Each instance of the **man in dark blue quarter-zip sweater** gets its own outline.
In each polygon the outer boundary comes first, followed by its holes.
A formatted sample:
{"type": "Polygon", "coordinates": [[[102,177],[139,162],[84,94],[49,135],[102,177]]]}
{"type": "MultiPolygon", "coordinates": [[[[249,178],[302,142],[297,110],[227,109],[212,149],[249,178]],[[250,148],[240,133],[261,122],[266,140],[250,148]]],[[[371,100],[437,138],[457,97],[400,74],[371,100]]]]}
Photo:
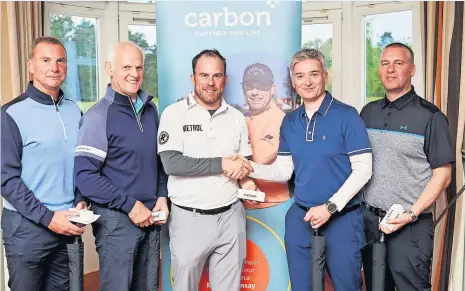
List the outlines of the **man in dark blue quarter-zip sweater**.
{"type": "Polygon", "coordinates": [[[84,115],[81,121],[77,145],[75,152],[75,183],[80,192],[91,200],[93,212],[102,216],[93,224],[93,228],[100,265],[100,290],[124,291],[133,290],[158,290],[158,280],[160,237],[160,224],[164,224],[167,220],[154,223],[152,211],[164,210],[168,215],[167,198],[167,178],[157,154],[157,140],[158,114],[156,106],[152,101],[152,97],[140,90],[143,80],[144,58],[142,49],[132,42],[123,42],[116,45],[104,67],[111,80],[104,97],[84,115]]]}
{"type": "Polygon", "coordinates": [[[68,210],[74,205],[79,209],[87,208],[86,204],[80,196],[75,197],[73,181],[73,154],[77,136],[81,111],[72,100],[67,99],[60,87],[65,80],[67,71],[66,51],[61,41],[52,37],[40,37],[33,41],[28,62],[29,72],[33,74],[33,80],[29,83],[26,92],[1,107],[1,194],[3,198],[3,209],[1,223],[9,276],[8,286],[13,291],[61,291],[69,289],[69,260],[66,244],[73,242],[73,236],[83,234],[83,229],[71,223],[68,216],[76,214],[68,210]]]}

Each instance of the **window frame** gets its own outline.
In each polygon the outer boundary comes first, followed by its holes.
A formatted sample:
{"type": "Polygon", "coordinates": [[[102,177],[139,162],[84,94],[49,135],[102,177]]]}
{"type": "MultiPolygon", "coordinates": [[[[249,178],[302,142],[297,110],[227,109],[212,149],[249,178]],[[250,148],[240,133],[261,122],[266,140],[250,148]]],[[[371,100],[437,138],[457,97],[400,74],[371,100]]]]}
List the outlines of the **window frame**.
{"type": "Polygon", "coordinates": [[[98,102],[105,92],[105,90],[102,84],[102,80],[106,79],[105,65],[105,61],[102,57],[102,44],[104,43],[102,37],[102,27],[104,20],[104,11],[100,9],[97,9],[89,7],[81,7],[61,4],[47,3],[49,5],[45,5],[44,12],[44,35],[51,36],[50,17],[51,13],[57,14],[81,17],[92,18],[96,18],[96,55],[97,61],[96,65],[97,73],[97,91],[96,102],[98,102]],[[69,6],[72,6],[72,9],[69,9],[69,6]]]}
{"type": "Polygon", "coordinates": [[[119,10],[119,41],[128,41],[128,25],[137,25],[156,26],[155,13],[139,12],[129,12],[119,10]],[[150,22],[153,21],[153,23],[150,22]]]}
{"type": "Polygon", "coordinates": [[[356,72],[360,72],[360,74],[354,74],[353,83],[355,96],[358,96],[359,100],[353,100],[356,107],[360,110],[366,103],[366,74],[365,63],[366,59],[365,52],[365,40],[364,36],[365,32],[364,19],[367,16],[379,14],[404,11],[408,10],[412,10],[412,49],[415,55],[415,59],[416,71],[415,75],[412,79],[412,83],[418,95],[424,96],[424,81],[422,49],[422,37],[421,33],[415,33],[421,30],[421,2],[396,2],[368,3],[359,2],[355,3],[353,25],[354,40],[352,43],[353,47],[354,57],[357,61],[352,63],[356,72]]]}
{"type": "Polygon", "coordinates": [[[333,25],[332,30],[332,90],[331,94],[335,97],[342,100],[342,42],[342,9],[334,9],[332,10],[309,10],[303,11],[302,16],[302,25],[321,24],[327,24],[329,23],[333,25]],[[307,21],[313,18],[311,22],[307,21]]]}

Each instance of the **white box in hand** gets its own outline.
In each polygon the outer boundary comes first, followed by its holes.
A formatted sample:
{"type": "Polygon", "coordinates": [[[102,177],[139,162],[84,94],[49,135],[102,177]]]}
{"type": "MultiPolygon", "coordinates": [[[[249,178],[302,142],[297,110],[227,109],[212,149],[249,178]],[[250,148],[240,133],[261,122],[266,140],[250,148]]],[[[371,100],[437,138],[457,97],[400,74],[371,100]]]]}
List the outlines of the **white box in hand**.
{"type": "Polygon", "coordinates": [[[165,220],[167,219],[166,212],[164,211],[155,211],[157,212],[152,212],[152,216],[154,219],[154,221],[158,221],[165,220]]]}
{"type": "Polygon", "coordinates": [[[402,205],[398,204],[393,204],[389,210],[386,215],[381,222],[381,224],[388,226],[391,226],[387,222],[388,219],[394,219],[396,218],[403,213],[404,213],[404,209],[402,205]]]}
{"type": "Polygon", "coordinates": [[[238,192],[238,197],[241,199],[251,200],[260,202],[264,202],[265,200],[265,194],[264,192],[249,190],[243,189],[239,189],[238,192]]]}

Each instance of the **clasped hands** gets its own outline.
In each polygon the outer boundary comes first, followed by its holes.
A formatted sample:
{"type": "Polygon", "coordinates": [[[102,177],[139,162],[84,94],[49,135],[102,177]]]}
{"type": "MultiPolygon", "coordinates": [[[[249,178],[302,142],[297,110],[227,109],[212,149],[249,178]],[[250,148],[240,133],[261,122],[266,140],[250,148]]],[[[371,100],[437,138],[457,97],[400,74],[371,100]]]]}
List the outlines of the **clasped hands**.
{"type": "Polygon", "coordinates": [[[250,163],[245,157],[238,155],[234,155],[227,158],[222,158],[222,171],[224,175],[231,179],[239,180],[247,177],[250,173],[254,171],[250,163]]]}
{"type": "Polygon", "coordinates": [[[137,201],[132,209],[128,215],[132,222],[137,226],[142,228],[151,226],[152,224],[156,224],[160,225],[165,224],[168,220],[158,221],[154,221],[154,218],[152,216],[152,211],[161,211],[165,211],[167,218],[169,215],[169,211],[166,197],[158,197],[156,204],[151,212],[141,201],[137,201]]]}

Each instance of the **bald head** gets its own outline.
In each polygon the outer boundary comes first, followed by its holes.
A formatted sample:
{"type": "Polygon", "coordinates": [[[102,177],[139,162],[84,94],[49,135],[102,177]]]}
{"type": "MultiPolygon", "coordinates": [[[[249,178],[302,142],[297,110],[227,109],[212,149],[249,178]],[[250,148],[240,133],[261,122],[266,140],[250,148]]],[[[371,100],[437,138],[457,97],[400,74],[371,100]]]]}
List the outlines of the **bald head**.
{"type": "Polygon", "coordinates": [[[105,64],[105,69],[108,75],[111,79],[111,86],[113,90],[123,95],[131,97],[134,101],[143,82],[144,68],[144,53],[142,49],[133,42],[120,42],[110,51],[107,62],[105,64]]]}
{"type": "Polygon", "coordinates": [[[125,42],[120,42],[118,43],[109,51],[107,61],[108,62],[113,65],[115,62],[115,58],[123,51],[129,50],[132,53],[136,53],[136,50],[142,57],[144,63],[145,59],[145,55],[143,49],[140,47],[135,43],[131,41],[123,41],[125,42]]]}

